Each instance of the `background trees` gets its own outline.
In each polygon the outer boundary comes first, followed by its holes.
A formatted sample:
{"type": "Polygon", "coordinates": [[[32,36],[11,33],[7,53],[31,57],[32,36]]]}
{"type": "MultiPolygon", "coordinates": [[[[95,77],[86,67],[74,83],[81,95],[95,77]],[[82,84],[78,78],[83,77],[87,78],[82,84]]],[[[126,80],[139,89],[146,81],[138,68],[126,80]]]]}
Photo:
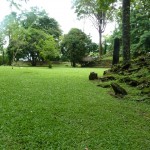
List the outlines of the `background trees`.
{"type": "Polygon", "coordinates": [[[32,28],[30,28],[29,27],[28,32],[26,36],[26,40],[29,44],[26,45],[25,50],[27,49],[27,55],[33,66],[37,66],[36,65],[37,60],[42,61],[46,60],[50,60],[51,57],[53,57],[57,56],[58,52],[57,45],[53,37],[43,32],[43,31],[32,28]]]}
{"type": "MultiPolygon", "coordinates": [[[[148,52],[150,47],[150,29],[150,11],[149,13],[150,6],[149,2],[144,0],[137,0],[135,1],[131,1],[130,8],[130,20],[128,20],[128,22],[130,21],[130,37],[124,36],[125,41],[126,39],[128,43],[130,39],[130,52],[131,58],[136,57],[140,55],[148,52]]],[[[122,41],[122,19],[122,6],[121,6],[116,9],[114,16],[116,23],[116,28],[111,36],[107,37],[106,41],[111,45],[106,49],[112,50],[112,44],[115,38],[120,38],[121,44],[121,51],[120,55],[123,56],[123,50],[127,51],[127,48],[123,48],[122,41]]],[[[129,44],[125,44],[128,46],[129,48],[129,44]]],[[[129,31],[128,29],[127,31],[129,31]]]]}
{"type": "Polygon", "coordinates": [[[122,9],[123,10],[122,17],[122,35],[123,51],[123,62],[125,63],[129,63],[130,61],[130,0],[123,0],[122,9]]]}
{"type": "Polygon", "coordinates": [[[76,65],[76,63],[80,63],[81,62],[83,57],[90,52],[90,47],[91,41],[89,37],[90,36],[88,36],[83,32],[79,29],[75,28],[72,28],[69,32],[68,34],[64,35],[64,37],[61,44],[62,50],[62,54],[66,56],[70,61],[72,66],[75,67],[76,65]]]}
{"type": "MultiPolygon", "coordinates": [[[[74,0],[74,5],[75,11],[79,18],[89,17],[93,24],[97,29],[100,35],[100,39],[99,54],[102,55],[102,44],[104,45],[105,49],[112,49],[114,39],[119,37],[119,41],[122,42],[121,47],[124,63],[130,62],[130,52],[132,56],[137,56],[150,50],[150,30],[149,32],[150,24],[150,12],[149,14],[150,5],[148,0],[137,0],[120,1],[123,5],[119,7],[117,2],[116,7],[115,4],[116,0],[74,0]],[[109,19],[110,19],[115,18],[116,24],[116,28],[112,35],[104,39],[103,44],[101,38],[103,32],[109,19]],[[129,41],[131,41],[131,51],[130,49],[130,45],[129,41]],[[116,14],[112,13],[115,9],[116,14]]],[[[6,16],[1,25],[0,30],[2,36],[1,41],[7,41],[8,47],[6,51],[9,58],[10,65],[14,60],[18,60],[21,58],[27,59],[31,61],[33,65],[37,64],[32,60],[40,61],[44,61],[47,59],[51,59],[57,56],[61,56],[60,45],[60,36],[63,34],[58,23],[54,18],[49,17],[45,11],[35,7],[30,9],[32,10],[25,11],[20,14],[13,12],[10,15],[6,16]],[[39,42],[35,37],[39,37],[39,42]]],[[[86,47],[86,55],[92,52],[92,56],[96,56],[97,50],[97,43],[92,43],[90,39],[86,47]]],[[[68,57],[72,56],[67,53],[65,48],[67,48],[67,51],[72,51],[64,44],[68,39],[65,34],[61,47],[63,54],[62,56],[68,57]]],[[[22,0],[14,1],[7,0],[14,6],[19,6],[21,1],[22,0]]],[[[3,47],[5,42],[1,42],[1,50],[3,47]]],[[[76,48],[76,44],[73,44],[75,50],[80,48],[76,48]]],[[[78,59],[73,62],[79,62],[79,59],[78,59]]],[[[71,42],[72,36],[69,36],[71,42]]],[[[85,49],[82,49],[84,54],[85,49]]],[[[112,55],[112,51],[110,54],[112,55]]]]}
{"type": "Polygon", "coordinates": [[[148,0],[137,0],[131,3],[131,11],[130,15],[131,19],[130,18],[131,28],[131,54],[133,54],[133,56],[137,56],[143,53],[150,51],[150,13],[149,8],[150,10],[150,4],[148,0]]]}
{"type": "Polygon", "coordinates": [[[12,64],[14,60],[19,60],[19,58],[23,58],[29,60],[33,66],[35,66],[37,61],[42,61],[49,60],[59,55],[59,48],[58,50],[59,42],[59,37],[61,34],[61,30],[58,23],[55,19],[51,18],[48,17],[46,12],[37,8],[31,8],[31,11],[25,11],[25,12],[21,14],[17,14],[13,12],[10,15],[6,16],[1,26],[1,30],[7,39],[8,45],[7,52],[9,60],[9,64],[12,64]]]}
{"type": "Polygon", "coordinates": [[[74,5],[75,11],[80,18],[89,17],[92,22],[94,26],[97,30],[99,34],[99,54],[101,58],[102,52],[102,33],[104,32],[107,22],[111,17],[113,8],[113,3],[117,0],[74,0],[74,5]]]}

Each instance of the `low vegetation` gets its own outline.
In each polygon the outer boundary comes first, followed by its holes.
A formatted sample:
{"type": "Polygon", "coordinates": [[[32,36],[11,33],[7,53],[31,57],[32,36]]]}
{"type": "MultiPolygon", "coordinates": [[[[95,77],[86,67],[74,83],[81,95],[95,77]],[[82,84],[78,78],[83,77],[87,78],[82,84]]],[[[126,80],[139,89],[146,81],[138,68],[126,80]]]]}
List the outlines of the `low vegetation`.
{"type": "Polygon", "coordinates": [[[66,150],[82,150],[86,148],[89,150],[106,150],[126,149],[147,150],[150,146],[150,106],[146,103],[140,103],[130,100],[130,97],[126,98],[119,98],[117,99],[108,94],[108,90],[95,86],[97,81],[92,82],[87,79],[90,72],[96,72],[101,76],[105,69],[91,68],[67,68],[53,67],[52,69],[46,68],[42,68],[14,67],[14,70],[9,67],[0,67],[0,112],[1,115],[0,120],[1,125],[0,130],[0,149],[14,150],[21,149],[35,149],[66,150]]]}
{"type": "Polygon", "coordinates": [[[124,64],[119,64],[112,66],[112,68],[104,72],[104,76],[99,78],[100,83],[99,84],[98,86],[105,88],[109,88],[113,85],[115,84],[115,86],[113,86],[115,91],[115,93],[119,93],[114,95],[117,96],[122,96],[123,93],[121,91],[124,90],[126,94],[126,90],[128,90],[127,95],[131,98],[129,99],[133,99],[136,101],[141,102],[145,102],[149,104],[150,104],[150,56],[148,52],[147,55],[145,55],[141,56],[134,60],[132,60],[132,63],[123,65],[124,64]],[[125,89],[121,89],[123,88],[119,85],[124,86],[125,89]],[[120,93],[117,92],[119,92],[120,90],[120,93]],[[122,95],[117,95],[120,94],[122,95]]]}

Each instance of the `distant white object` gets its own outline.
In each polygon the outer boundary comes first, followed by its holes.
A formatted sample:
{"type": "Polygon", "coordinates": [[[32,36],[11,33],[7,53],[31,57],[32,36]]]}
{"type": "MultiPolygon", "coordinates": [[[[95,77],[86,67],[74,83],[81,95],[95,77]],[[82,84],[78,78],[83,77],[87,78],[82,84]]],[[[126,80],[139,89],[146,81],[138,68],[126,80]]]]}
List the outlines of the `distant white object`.
{"type": "Polygon", "coordinates": [[[83,58],[82,61],[87,62],[91,62],[95,60],[90,56],[87,56],[83,58]]]}

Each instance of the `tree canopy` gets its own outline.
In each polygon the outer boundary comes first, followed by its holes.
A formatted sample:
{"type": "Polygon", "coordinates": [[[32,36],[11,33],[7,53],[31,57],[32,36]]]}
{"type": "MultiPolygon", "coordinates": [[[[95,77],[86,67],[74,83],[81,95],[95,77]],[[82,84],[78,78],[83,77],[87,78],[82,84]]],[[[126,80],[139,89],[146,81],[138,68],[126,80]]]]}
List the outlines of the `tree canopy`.
{"type": "Polygon", "coordinates": [[[116,0],[74,0],[74,4],[73,4],[75,9],[75,13],[77,13],[77,16],[80,18],[89,17],[92,22],[94,26],[97,30],[99,34],[99,54],[101,58],[102,52],[102,34],[105,30],[107,22],[111,17],[112,15],[113,5],[116,0]]]}
{"type": "Polygon", "coordinates": [[[7,52],[9,60],[9,64],[12,64],[14,60],[19,60],[19,58],[23,58],[29,60],[33,66],[35,66],[37,61],[42,61],[49,60],[59,55],[59,48],[58,50],[59,42],[59,37],[61,34],[61,30],[57,21],[53,18],[48,17],[47,13],[43,10],[39,10],[39,9],[35,7],[30,9],[32,10],[23,12],[25,13],[19,14],[12,12],[10,15],[6,16],[1,25],[1,31],[4,35],[4,36],[8,38],[8,45],[7,52]]]}
{"type": "MultiPolygon", "coordinates": [[[[136,57],[142,54],[146,53],[150,51],[150,44],[149,46],[150,40],[150,18],[150,11],[149,13],[150,6],[149,2],[146,0],[137,0],[135,1],[131,1],[130,10],[130,36],[128,39],[126,35],[125,38],[126,41],[127,39],[127,43],[130,39],[130,45],[131,43],[130,50],[131,58],[134,57],[136,57]]],[[[122,6],[120,6],[117,10],[116,8],[116,13],[114,17],[116,18],[116,22],[117,26],[113,33],[107,41],[110,43],[112,43],[115,38],[120,38],[120,41],[122,41],[122,6]]],[[[109,49],[112,49],[110,44],[109,49]]],[[[126,51],[126,48],[125,49],[126,51]]]]}
{"type": "Polygon", "coordinates": [[[87,54],[89,53],[90,43],[91,45],[91,39],[83,32],[79,29],[75,28],[73,28],[67,33],[69,34],[64,35],[64,37],[61,44],[62,50],[62,54],[66,56],[71,62],[71,64],[74,68],[76,65],[76,63],[80,63],[81,62],[83,57],[87,54]]]}

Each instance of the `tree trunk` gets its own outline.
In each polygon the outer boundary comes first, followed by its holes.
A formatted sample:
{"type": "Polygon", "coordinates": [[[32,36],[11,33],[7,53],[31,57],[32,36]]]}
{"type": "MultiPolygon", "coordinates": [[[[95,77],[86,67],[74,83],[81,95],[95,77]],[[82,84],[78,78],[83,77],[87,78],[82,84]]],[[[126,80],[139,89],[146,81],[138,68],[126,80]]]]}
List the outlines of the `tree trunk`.
{"type": "Polygon", "coordinates": [[[72,63],[72,67],[76,67],[76,62],[74,61],[72,61],[71,65],[72,63]]]}
{"type": "Polygon", "coordinates": [[[124,64],[129,63],[130,63],[130,0],[123,0],[122,6],[123,10],[122,25],[123,25],[122,28],[122,40],[123,44],[122,42],[123,46],[123,62],[124,64]]]}
{"type": "Polygon", "coordinates": [[[36,62],[35,58],[34,58],[31,63],[32,63],[32,66],[36,66],[36,62]]]}
{"type": "Polygon", "coordinates": [[[100,59],[102,56],[102,36],[101,27],[99,27],[99,53],[100,59]]]}
{"type": "Polygon", "coordinates": [[[31,59],[32,57],[31,62],[32,66],[36,66],[36,60],[37,62],[36,56],[33,55],[35,54],[31,54],[31,59]]]}
{"type": "Polygon", "coordinates": [[[11,64],[13,70],[14,64],[15,57],[14,53],[14,49],[13,52],[12,61],[11,64]]]}

